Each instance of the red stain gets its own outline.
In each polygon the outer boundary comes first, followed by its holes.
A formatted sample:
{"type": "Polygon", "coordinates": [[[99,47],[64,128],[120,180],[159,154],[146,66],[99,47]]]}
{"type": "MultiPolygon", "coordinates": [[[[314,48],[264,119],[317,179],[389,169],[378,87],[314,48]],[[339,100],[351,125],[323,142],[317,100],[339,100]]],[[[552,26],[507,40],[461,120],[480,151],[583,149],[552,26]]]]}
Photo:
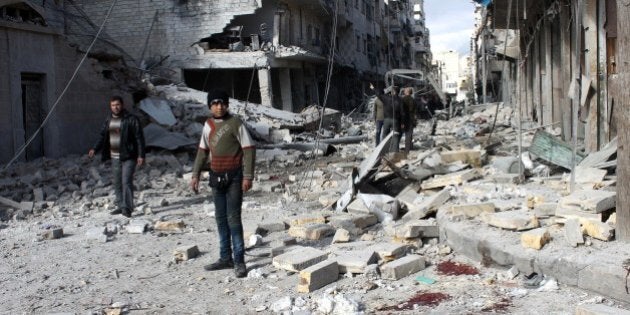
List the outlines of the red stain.
{"type": "Polygon", "coordinates": [[[504,298],[500,300],[502,301],[497,302],[490,306],[481,309],[482,312],[500,313],[504,313],[507,312],[509,307],[512,306],[511,300],[507,298],[504,298]]]}
{"type": "Polygon", "coordinates": [[[475,275],[479,274],[479,270],[474,267],[465,264],[461,264],[450,261],[443,261],[437,265],[437,269],[438,273],[445,275],[475,275]]]}
{"type": "Polygon", "coordinates": [[[438,292],[430,292],[424,293],[418,292],[417,294],[405,302],[397,305],[388,306],[378,309],[380,311],[394,311],[413,310],[416,305],[421,306],[437,306],[442,302],[451,298],[446,294],[438,292]]]}

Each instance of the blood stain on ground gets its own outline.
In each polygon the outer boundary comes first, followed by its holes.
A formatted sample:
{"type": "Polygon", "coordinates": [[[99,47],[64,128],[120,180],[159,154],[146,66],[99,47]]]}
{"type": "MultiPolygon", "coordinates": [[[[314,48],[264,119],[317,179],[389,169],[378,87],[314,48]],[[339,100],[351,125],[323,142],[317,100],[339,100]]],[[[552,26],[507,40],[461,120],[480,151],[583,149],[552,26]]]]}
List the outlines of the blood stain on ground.
{"type": "Polygon", "coordinates": [[[479,274],[479,270],[474,267],[464,264],[454,262],[450,261],[445,261],[441,262],[437,265],[437,269],[438,273],[445,275],[475,275],[479,274]]]}
{"type": "Polygon", "coordinates": [[[383,307],[377,310],[382,311],[393,311],[414,310],[416,306],[437,306],[442,302],[451,298],[448,294],[437,292],[418,292],[417,294],[401,304],[383,307]]]}
{"type": "Polygon", "coordinates": [[[499,313],[507,313],[510,306],[512,306],[511,300],[507,298],[502,298],[501,301],[497,302],[492,305],[485,307],[481,309],[482,312],[499,313]]]}

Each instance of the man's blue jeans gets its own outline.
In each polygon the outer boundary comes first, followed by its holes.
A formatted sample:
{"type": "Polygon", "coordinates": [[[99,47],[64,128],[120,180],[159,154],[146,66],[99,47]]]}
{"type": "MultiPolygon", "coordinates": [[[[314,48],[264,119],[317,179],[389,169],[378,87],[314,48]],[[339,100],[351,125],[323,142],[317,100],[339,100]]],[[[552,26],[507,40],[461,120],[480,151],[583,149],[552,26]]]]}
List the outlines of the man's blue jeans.
{"type": "Polygon", "coordinates": [[[134,210],[133,195],[133,177],[136,165],[136,160],[132,159],[121,161],[118,159],[112,159],[113,182],[115,193],[115,200],[116,206],[120,209],[128,209],[130,212],[134,210]]]}
{"type": "Polygon", "coordinates": [[[215,208],[215,217],[219,234],[220,246],[220,260],[230,260],[232,257],[232,250],[234,255],[233,259],[234,263],[244,263],[244,246],[243,229],[241,217],[241,210],[243,193],[242,190],[242,181],[243,177],[242,170],[237,170],[234,175],[228,187],[223,189],[213,188],[213,193],[215,208]]]}

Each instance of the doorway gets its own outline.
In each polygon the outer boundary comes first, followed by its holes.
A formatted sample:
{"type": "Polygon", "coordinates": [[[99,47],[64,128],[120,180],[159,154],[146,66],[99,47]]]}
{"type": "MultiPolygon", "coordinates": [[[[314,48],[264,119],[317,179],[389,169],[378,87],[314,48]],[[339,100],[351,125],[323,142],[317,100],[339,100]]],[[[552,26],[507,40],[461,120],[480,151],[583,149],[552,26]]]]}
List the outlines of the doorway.
{"type": "MultiPolygon", "coordinates": [[[[43,101],[43,88],[44,74],[21,73],[21,80],[22,126],[24,130],[24,144],[35,134],[42,123],[44,118],[43,101]]],[[[25,151],[25,159],[28,161],[44,156],[44,142],[43,131],[40,131],[30,144],[25,151]]]]}

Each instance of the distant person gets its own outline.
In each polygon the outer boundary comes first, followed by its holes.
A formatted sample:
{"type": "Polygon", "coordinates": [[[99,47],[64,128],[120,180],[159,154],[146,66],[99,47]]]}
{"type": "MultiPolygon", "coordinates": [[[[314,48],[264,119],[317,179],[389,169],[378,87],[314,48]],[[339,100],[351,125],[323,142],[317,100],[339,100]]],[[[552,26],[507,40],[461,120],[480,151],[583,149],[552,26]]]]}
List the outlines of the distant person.
{"type": "Polygon", "coordinates": [[[381,132],[383,128],[384,116],[384,105],[382,99],[383,95],[380,89],[376,89],[376,94],[374,104],[374,116],[376,132],[375,137],[375,146],[379,145],[381,138],[381,132]]]}
{"type": "Polygon", "coordinates": [[[402,108],[400,97],[398,95],[399,89],[395,86],[391,87],[389,95],[384,95],[382,100],[384,105],[383,107],[384,119],[383,128],[381,136],[381,141],[388,136],[391,131],[393,135],[390,152],[399,152],[399,145],[401,128],[402,108]]]}
{"type": "Polygon", "coordinates": [[[142,166],[145,158],[145,143],[142,129],[138,118],[124,110],[124,104],[123,99],[119,96],[113,96],[110,100],[109,104],[111,112],[106,119],[100,131],[100,136],[93,148],[89,150],[88,155],[90,158],[94,158],[95,153],[101,151],[102,155],[102,161],[111,160],[115,198],[116,209],[109,213],[113,215],[120,214],[130,218],[134,209],[133,196],[133,177],[136,166],[142,166]]]}
{"type": "Polygon", "coordinates": [[[244,257],[245,250],[244,246],[243,229],[241,217],[243,194],[251,189],[253,184],[255,160],[255,144],[242,121],[236,116],[230,114],[228,110],[229,104],[229,98],[227,92],[220,90],[209,91],[207,98],[211,116],[205,123],[203,129],[196,158],[194,163],[192,179],[190,184],[193,191],[198,194],[200,172],[204,166],[209,166],[209,185],[213,191],[215,214],[220,244],[220,256],[217,261],[204,267],[208,271],[234,268],[235,275],[239,278],[247,276],[247,272],[244,257]]]}
{"type": "Polygon", "coordinates": [[[416,125],[416,103],[413,97],[413,89],[410,87],[408,87],[403,90],[404,95],[402,99],[402,118],[401,122],[402,126],[402,130],[405,135],[405,146],[404,153],[408,155],[412,147],[413,134],[413,130],[416,125]]]}

